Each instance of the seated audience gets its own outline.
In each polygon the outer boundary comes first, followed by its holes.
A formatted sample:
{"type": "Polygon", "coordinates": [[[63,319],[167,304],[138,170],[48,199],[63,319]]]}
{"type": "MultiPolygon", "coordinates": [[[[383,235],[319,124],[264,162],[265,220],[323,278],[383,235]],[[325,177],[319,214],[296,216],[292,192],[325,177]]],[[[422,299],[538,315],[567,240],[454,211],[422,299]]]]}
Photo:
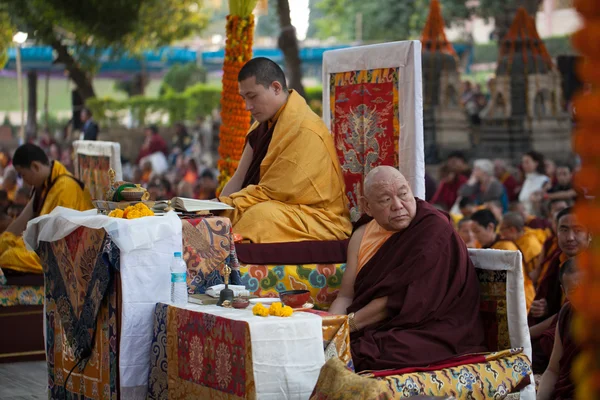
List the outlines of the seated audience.
{"type": "Polygon", "coordinates": [[[517,181],[513,175],[509,172],[505,161],[497,158],[494,162],[494,170],[495,176],[498,180],[504,186],[507,196],[509,202],[513,202],[518,200],[519,185],[517,181]]]}
{"type": "Polygon", "coordinates": [[[518,199],[523,206],[527,215],[536,215],[538,204],[541,199],[541,195],[543,191],[550,187],[551,183],[549,177],[545,175],[545,171],[544,156],[538,152],[530,151],[522,156],[522,167],[525,174],[525,178],[518,199]]]}
{"type": "Polygon", "coordinates": [[[539,258],[537,267],[532,277],[533,280],[536,285],[542,280],[547,272],[551,262],[556,255],[560,253],[556,233],[556,218],[559,212],[568,207],[567,201],[561,200],[552,200],[548,205],[548,219],[551,223],[551,228],[548,237],[544,243],[542,253],[539,258]]]}
{"type": "Polygon", "coordinates": [[[49,213],[59,206],[82,211],[93,208],[89,191],[85,189],[83,184],[66,171],[65,167],[57,161],[50,162],[47,156],[41,148],[32,144],[26,144],[19,147],[14,153],[13,164],[26,183],[34,187],[34,195],[21,213],[0,236],[0,268],[22,272],[41,273],[42,269],[39,259],[35,253],[27,250],[22,238],[22,234],[25,230],[28,222],[32,219],[49,213]]]}
{"type": "Polygon", "coordinates": [[[475,237],[473,230],[473,222],[470,218],[466,217],[458,222],[457,226],[457,230],[461,238],[465,243],[468,248],[479,248],[480,246],[475,237]]]}
{"type": "Polygon", "coordinates": [[[548,367],[542,376],[539,386],[537,400],[562,400],[573,399],[575,396],[575,386],[571,378],[573,365],[580,352],[580,348],[574,339],[572,329],[573,323],[574,307],[569,301],[572,295],[581,281],[581,274],[577,267],[575,259],[571,258],[565,262],[561,268],[559,277],[562,290],[567,301],[562,307],[558,315],[553,346],[548,367]]]}
{"type": "Polygon", "coordinates": [[[330,308],[333,314],[348,314],[351,333],[351,349],[356,371],[425,366],[462,354],[484,351],[484,335],[479,313],[479,283],[465,245],[453,227],[448,217],[429,204],[414,197],[405,177],[395,168],[382,166],[372,170],[365,179],[364,209],[369,217],[361,219],[362,224],[353,234],[349,245],[347,263],[339,295],[330,308]]]}
{"type": "Polygon", "coordinates": [[[468,181],[469,171],[465,156],[459,152],[450,153],[445,165],[440,169],[440,181],[436,192],[430,202],[433,204],[438,204],[448,211],[452,209],[459,195],[458,194],[459,189],[468,181]]]}
{"type": "Polygon", "coordinates": [[[323,122],[309,107],[304,99],[295,91],[288,91],[284,73],[277,64],[267,58],[255,58],[244,65],[238,75],[239,92],[256,122],[250,130],[238,168],[221,193],[220,201],[235,208],[222,214],[231,220],[234,232],[253,243],[282,242],[310,240],[344,240],[351,234],[351,228],[343,178],[332,136],[323,122]]]}
{"type": "MultiPolygon", "coordinates": [[[[520,251],[523,253],[517,244],[510,240],[506,240],[501,238],[497,231],[498,226],[498,222],[490,210],[485,209],[478,211],[472,215],[473,225],[473,229],[475,236],[482,248],[486,248],[500,250],[520,251]]],[[[525,297],[527,310],[529,309],[535,296],[535,289],[531,280],[525,269],[526,262],[524,260],[523,267],[525,297]]]]}
{"type": "Polygon", "coordinates": [[[8,200],[11,202],[14,201],[15,196],[18,189],[18,175],[16,170],[12,167],[5,168],[2,184],[0,188],[6,192],[8,200]]]}
{"type": "Polygon", "coordinates": [[[175,124],[175,134],[172,140],[172,147],[175,148],[184,153],[189,149],[192,144],[192,137],[188,133],[186,128],[184,124],[180,122],[175,124]]]}
{"type": "Polygon", "coordinates": [[[494,167],[492,161],[485,159],[480,159],[475,161],[473,171],[469,180],[458,190],[458,195],[464,198],[471,198],[478,206],[490,201],[501,201],[507,208],[508,204],[503,185],[494,177],[494,167]]]}
{"type": "Polygon", "coordinates": [[[471,216],[476,210],[477,212],[477,206],[473,200],[467,197],[463,198],[459,201],[459,209],[462,216],[463,217],[467,218],[471,216]]]}
{"type": "Polygon", "coordinates": [[[573,180],[573,174],[570,166],[565,164],[566,165],[561,165],[556,168],[556,183],[546,193],[543,198],[546,200],[564,200],[570,202],[576,201],[579,196],[583,196],[583,192],[581,189],[574,187],[572,180],[573,180]]]}
{"type": "Polygon", "coordinates": [[[166,157],[168,154],[168,149],[166,141],[162,137],[159,133],[158,127],[155,125],[151,125],[145,129],[145,140],[140,151],[136,160],[136,164],[139,164],[140,160],[146,157],[158,152],[163,153],[166,157]]]}
{"type": "Polygon", "coordinates": [[[534,230],[527,228],[521,214],[514,212],[509,212],[503,216],[499,229],[499,232],[502,239],[514,242],[519,248],[522,253],[525,264],[525,271],[530,278],[537,265],[538,260],[543,248],[543,243],[546,238],[545,233],[538,234],[539,230],[534,230]]]}

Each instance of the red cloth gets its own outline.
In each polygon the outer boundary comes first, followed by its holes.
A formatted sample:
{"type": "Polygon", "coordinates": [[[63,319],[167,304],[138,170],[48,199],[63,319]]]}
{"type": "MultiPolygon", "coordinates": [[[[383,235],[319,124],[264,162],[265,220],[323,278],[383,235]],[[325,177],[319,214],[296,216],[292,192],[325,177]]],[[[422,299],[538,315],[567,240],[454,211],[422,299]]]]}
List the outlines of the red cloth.
{"type": "Polygon", "coordinates": [[[373,377],[384,377],[394,375],[401,375],[411,373],[419,372],[438,371],[447,368],[451,368],[463,365],[482,363],[486,362],[486,358],[484,354],[468,354],[466,355],[456,357],[424,367],[415,367],[391,370],[376,371],[372,372],[373,377]]]}
{"type": "Polygon", "coordinates": [[[558,321],[558,316],[555,315],[551,324],[538,338],[532,340],[532,369],[535,374],[543,374],[548,366],[554,343],[556,328],[558,321]]]}
{"type": "Polygon", "coordinates": [[[166,157],[168,154],[168,147],[166,141],[158,134],[153,134],[147,147],[142,147],[137,158],[136,163],[138,163],[143,158],[157,152],[162,152],[166,157]]]}
{"type": "Polygon", "coordinates": [[[457,200],[460,187],[468,181],[468,177],[458,174],[455,179],[449,182],[445,181],[441,182],[436,193],[433,197],[430,202],[432,204],[438,204],[443,206],[449,211],[457,200]]]}
{"type": "Polygon", "coordinates": [[[247,171],[241,189],[245,188],[250,185],[257,185],[260,180],[260,166],[266,155],[269,147],[276,124],[276,122],[272,124],[271,128],[268,127],[268,122],[263,122],[248,134],[247,138],[247,142],[253,150],[253,157],[250,165],[247,171]]]}
{"type": "Polygon", "coordinates": [[[541,230],[547,229],[551,229],[552,227],[551,222],[546,219],[542,218],[535,217],[526,223],[526,226],[532,229],[543,229],[541,230]]]}
{"type": "Polygon", "coordinates": [[[408,228],[391,236],[357,275],[354,287],[355,298],[348,309],[349,313],[358,311],[375,299],[387,296],[388,318],[352,334],[351,339],[352,355],[357,371],[427,366],[460,355],[485,351],[484,334],[479,312],[480,304],[479,283],[465,245],[454,229],[449,218],[429,204],[417,199],[417,213],[408,228]]]}
{"type": "Polygon", "coordinates": [[[505,188],[509,202],[513,202],[518,200],[518,193],[517,188],[518,190],[519,185],[516,179],[510,173],[506,173],[500,180],[505,188]]]}
{"type": "Polygon", "coordinates": [[[572,364],[579,354],[580,349],[572,336],[571,328],[574,311],[570,303],[567,302],[561,309],[558,319],[558,329],[563,349],[563,354],[559,363],[559,374],[558,379],[555,385],[554,392],[552,398],[556,400],[560,400],[573,399],[575,387],[570,377],[572,364]]]}

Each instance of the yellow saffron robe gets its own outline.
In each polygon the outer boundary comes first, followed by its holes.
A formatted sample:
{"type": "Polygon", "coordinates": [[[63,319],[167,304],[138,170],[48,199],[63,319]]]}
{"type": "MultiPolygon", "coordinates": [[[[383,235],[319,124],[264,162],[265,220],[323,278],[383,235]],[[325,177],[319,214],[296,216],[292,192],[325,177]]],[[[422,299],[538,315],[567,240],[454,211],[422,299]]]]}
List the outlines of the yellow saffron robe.
{"type": "MultiPolygon", "coordinates": [[[[222,214],[231,219],[234,232],[255,243],[264,243],[312,240],[341,240],[349,237],[351,230],[343,177],[336,153],[332,136],[322,121],[309,107],[304,99],[294,91],[291,91],[287,103],[278,117],[267,153],[260,166],[260,180],[258,185],[251,185],[227,197],[222,195],[218,200],[236,208],[222,214]]],[[[257,122],[250,130],[257,127],[257,122]]]]}
{"type": "MultiPolygon", "coordinates": [[[[61,163],[54,161],[52,165],[52,170],[51,175],[45,184],[42,194],[43,203],[37,216],[48,214],[58,206],[83,211],[93,208],[89,191],[79,185],[77,181],[66,176],[72,176],[61,163]]],[[[39,258],[36,253],[28,250],[25,246],[22,236],[17,236],[9,232],[4,232],[0,237],[0,268],[5,269],[28,273],[43,273],[39,258]]]]}
{"type": "Polygon", "coordinates": [[[543,250],[543,244],[545,240],[545,234],[541,236],[535,231],[544,232],[541,230],[525,228],[523,235],[518,239],[515,242],[520,249],[523,255],[525,264],[525,269],[529,274],[536,268],[538,259],[543,250]]]}
{"type": "Polygon", "coordinates": [[[536,293],[535,288],[532,281],[527,272],[527,261],[525,258],[525,253],[515,242],[507,240],[498,240],[489,247],[492,249],[500,250],[521,251],[524,259],[523,262],[524,288],[527,311],[528,314],[532,303],[535,298],[536,293]]]}

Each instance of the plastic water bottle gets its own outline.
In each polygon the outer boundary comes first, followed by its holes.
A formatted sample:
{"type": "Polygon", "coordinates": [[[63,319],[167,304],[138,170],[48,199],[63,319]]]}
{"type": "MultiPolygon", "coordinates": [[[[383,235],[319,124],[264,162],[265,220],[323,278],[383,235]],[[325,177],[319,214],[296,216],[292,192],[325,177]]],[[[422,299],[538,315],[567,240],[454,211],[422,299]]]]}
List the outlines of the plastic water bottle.
{"type": "Polygon", "coordinates": [[[171,272],[171,304],[187,304],[188,300],[187,285],[186,281],[187,267],[185,262],[183,261],[181,252],[175,252],[170,268],[171,272]]]}

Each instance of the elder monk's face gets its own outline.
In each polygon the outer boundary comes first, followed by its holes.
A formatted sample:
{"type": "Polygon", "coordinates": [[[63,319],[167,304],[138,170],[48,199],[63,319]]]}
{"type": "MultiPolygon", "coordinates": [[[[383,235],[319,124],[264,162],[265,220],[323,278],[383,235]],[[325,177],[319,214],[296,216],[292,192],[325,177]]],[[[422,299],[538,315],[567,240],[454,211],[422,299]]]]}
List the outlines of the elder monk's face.
{"type": "Polygon", "coordinates": [[[273,82],[268,88],[256,83],[256,77],[250,77],[238,83],[239,89],[239,93],[245,102],[246,110],[250,112],[254,118],[260,123],[267,121],[275,116],[281,105],[279,97],[282,91],[281,86],[277,81],[273,82]]]}
{"type": "Polygon", "coordinates": [[[389,231],[400,231],[407,228],[414,217],[416,213],[416,201],[406,180],[400,177],[396,177],[389,180],[380,180],[373,183],[366,197],[366,211],[368,215],[372,217],[385,229],[389,231]]]}

